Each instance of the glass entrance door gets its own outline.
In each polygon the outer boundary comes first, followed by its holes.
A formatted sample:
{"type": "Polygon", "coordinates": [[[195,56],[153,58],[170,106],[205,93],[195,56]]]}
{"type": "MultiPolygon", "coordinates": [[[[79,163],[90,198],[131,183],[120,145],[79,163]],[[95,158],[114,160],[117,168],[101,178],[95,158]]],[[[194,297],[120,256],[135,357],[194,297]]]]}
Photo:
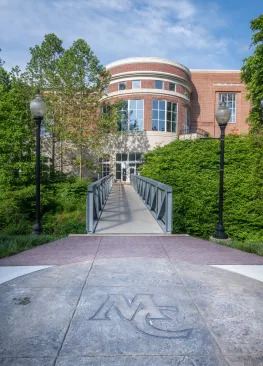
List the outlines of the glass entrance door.
{"type": "Polygon", "coordinates": [[[141,159],[141,155],[143,154],[135,152],[137,153],[120,153],[116,154],[116,179],[125,182],[130,182],[130,178],[131,174],[138,174],[137,172],[137,168],[142,164],[141,159]]]}

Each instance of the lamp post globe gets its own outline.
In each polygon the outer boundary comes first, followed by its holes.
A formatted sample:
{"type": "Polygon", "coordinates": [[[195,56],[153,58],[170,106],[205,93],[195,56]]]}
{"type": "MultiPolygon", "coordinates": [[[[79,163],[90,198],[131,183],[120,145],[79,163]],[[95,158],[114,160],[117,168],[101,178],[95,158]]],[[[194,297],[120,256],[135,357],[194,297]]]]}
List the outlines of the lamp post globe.
{"type": "Polygon", "coordinates": [[[230,119],[231,113],[230,109],[228,108],[227,107],[225,102],[221,102],[215,114],[215,117],[217,122],[219,126],[219,127],[224,126],[226,127],[230,119]]]}
{"type": "Polygon", "coordinates": [[[32,114],[35,118],[38,117],[42,119],[45,116],[46,112],[46,105],[44,101],[42,99],[40,95],[41,94],[37,94],[30,104],[30,109],[32,114]]]}
{"type": "Polygon", "coordinates": [[[41,124],[42,120],[46,113],[46,105],[39,94],[37,94],[34,100],[30,104],[30,108],[31,112],[34,117],[35,124],[36,128],[36,221],[33,230],[32,234],[36,235],[40,235],[42,231],[42,228],[40,214],[40,134],[41,124]]]}
{"type": "Polygon", "coordinates": [[[219,239],[228,239],[228,235],[225,233],[225,229],[223,225],[223,195],[224,173],[224,147],[225,129],[230,119],[231,115],[231,111],[227,107],[225,102],[221,102],[215,114],[216,120],[220,128],[220,175],[219,198],[219,213],[218,224],[215,232],[213,235],[214,238],[219,239]]]}

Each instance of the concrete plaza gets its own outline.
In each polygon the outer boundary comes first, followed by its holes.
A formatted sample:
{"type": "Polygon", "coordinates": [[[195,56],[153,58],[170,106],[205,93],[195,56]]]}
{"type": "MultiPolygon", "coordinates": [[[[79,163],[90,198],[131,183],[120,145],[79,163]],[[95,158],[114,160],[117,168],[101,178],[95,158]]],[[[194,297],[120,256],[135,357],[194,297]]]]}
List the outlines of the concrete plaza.
{"type": "Polygon", "coordinates": [[[245,366],[263,365],[263,283],[235,273],[209,266],[208,264],[263,265],[263,258],[188,236],[159,236],[73,236],[0,260],[0,266],[54,265],[52,267],[19,277],[0,285],[0,365],[45,366],[97,365],[216,366],[226,365],[245,366]]]}

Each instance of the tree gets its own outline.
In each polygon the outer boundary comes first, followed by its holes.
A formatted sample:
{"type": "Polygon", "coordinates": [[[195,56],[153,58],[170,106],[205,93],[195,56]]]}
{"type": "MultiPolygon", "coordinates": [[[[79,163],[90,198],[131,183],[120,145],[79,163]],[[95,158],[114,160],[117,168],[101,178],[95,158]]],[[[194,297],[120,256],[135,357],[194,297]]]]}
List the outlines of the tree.
{"type": "Polygon", "coordinates": [[[45,92],[45,101],[47,105],[47,114],[44,123],[44,128],[51,134],[51,172],[53,172],[54,174],[55,166],[56,142],[60,141],[63,133],[62,112],[60,104],[60,98],[59,94],[61,89],[61,84],[58,69],[58,63],[64,52],[64,48],[62,46],[62,41],[54,34],[46,34],[40,47],[37,45],[30,49],[31,55],[31,59],[27,65],[25,74],[28,82],[36,90],[38,89],[45,92]]]}
{"type": "Polygon", "coordinates": [[[263,131],[263,112],[259,102],[263,99],[263,13],[258,18],[251,20],[251,28],[254,33],[252,36],[252,42],[251,46],[255,46],[253,55],[248,57],[243,60],[243,65],[241,69],[241,80],[246,83],[247,88],[248,92],[247,97],[251,102],[252,106],[248,119],[249,125],[250,123],[252,133],[256,132],[263,131]]]}
{"type": "Polygon", "coordinates": [[[35,149],[34,128],[32,117],[29,108],[29,102],[32,96],[31,89],[25,82],[18,67],[13,68],[9,74],[1,66],[0,71],[0,86],[0,185],[6,188],[30,183],[34,181],[35,173],[35,157],[34,153],[35,149]]]}
{"type": "Polygon", "coordinates": [[[110,75],[101,64],[84,39],[79,39],[73,43],[71,47],[65,51],[59,62],[59,74],[61,79],[62,91],[60,95],[65,118],[64,121],[67,130],[66,137],[69,142],[75,146],[76,156],[74,161],[79,167],[79,175],[81,179],[83,175],[83,167],[92,167],[91,157],[99,153],[102,149],[108,133],[114,129],[114,125],[113,114],[104,115],[100,113],[101,99],[104,94],[104,90],[108,86],[110,79],[110,75]]]}

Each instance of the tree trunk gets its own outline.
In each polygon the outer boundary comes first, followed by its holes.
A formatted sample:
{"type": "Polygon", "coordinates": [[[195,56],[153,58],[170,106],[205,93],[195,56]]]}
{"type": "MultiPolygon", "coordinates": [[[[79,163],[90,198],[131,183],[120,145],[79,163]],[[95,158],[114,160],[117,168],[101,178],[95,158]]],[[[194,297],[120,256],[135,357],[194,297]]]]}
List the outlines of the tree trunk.
{"type": "Polygon", "coordinates": [[[56,142],[55,135],[56,134],[52,133],[52,143],[51,150],[52,148],[51,155],[51,176],[54,176],[55,170],[55,148],[56,150],[55,144],[56,142]]]}
{"type": "Polygon", "coordinates": [[[81,180],[82,178],[82,147],[80,147],[80,174],[79,175],[81,180]]]}
{"type": "Polygon", "coordinates": [[[63,172],[63,142],[64,141],[60,140],[60,170],[62,174],[63,172]]]}

